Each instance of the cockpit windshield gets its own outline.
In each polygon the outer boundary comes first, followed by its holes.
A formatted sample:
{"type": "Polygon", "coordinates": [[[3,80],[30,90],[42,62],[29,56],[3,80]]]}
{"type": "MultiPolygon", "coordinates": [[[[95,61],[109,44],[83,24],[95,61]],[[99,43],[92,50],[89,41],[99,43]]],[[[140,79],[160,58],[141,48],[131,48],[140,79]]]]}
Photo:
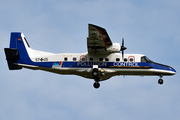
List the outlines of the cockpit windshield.
{"type": "Polygon", "coordinates": [[[148,57],[144,56],[141,57],[141,62],[146,63],[153,63],[154,64],[163,66],[168,67],[171,69],[174,69],[172,67],[158,63],[151,61],[148,57]]]}
{"type": "Polygon", "coordinates": [[[144,56],[142,57],[141,58],[141,62],[152,62],[148,57],[144,56]]]}

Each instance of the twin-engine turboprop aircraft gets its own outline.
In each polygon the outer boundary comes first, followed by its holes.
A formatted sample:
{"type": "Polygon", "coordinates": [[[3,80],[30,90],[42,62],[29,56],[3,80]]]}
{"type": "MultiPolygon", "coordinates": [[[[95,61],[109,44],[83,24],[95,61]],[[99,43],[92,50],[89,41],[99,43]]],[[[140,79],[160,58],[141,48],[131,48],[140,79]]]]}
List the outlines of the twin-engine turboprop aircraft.
{"type": "Polygon", "coordinates": [[[10,48],[5,48],[5,52],[8,65],[10,70],[18,70],[24,68],[35,70],[42,70],[59,74],[78,75],[87,78],[94,79],[95,83],[93,84],[94,88],[99,88],[100,86],[99,82],[110,78],[117,75],[128,75],[151,76],[159,76],[160,78],[158,81],[159,84],[163,84],[162,77],[166,75],[173,75],[177,72],[172,67],[154,62],[149,59],[144,55],[140,54],[124,54],[125,47],[124,46],[124,38],[122,41],[122,46],[118,43],[112,43],[105,29],[95,25],[89,24],[89,35],[87,39],[87,44],[88,52],[84,53],[63,53],[57,54],[46,52],[39,51],[31,49],[23,33],[15,32],[11,32],[10,44],[10,48]],[[122,54],[118,53],[122,50],[122,54]]]}

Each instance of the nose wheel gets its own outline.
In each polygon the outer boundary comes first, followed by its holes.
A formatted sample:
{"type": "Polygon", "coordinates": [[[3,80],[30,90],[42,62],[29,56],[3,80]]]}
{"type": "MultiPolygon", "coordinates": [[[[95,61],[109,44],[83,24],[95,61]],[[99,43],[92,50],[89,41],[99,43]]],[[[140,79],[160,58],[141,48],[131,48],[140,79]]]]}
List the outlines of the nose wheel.
{"type": "Polygon", "coordinates": [[[161,86],[163,83],[163,79],[159,79],[158,82],[161,86]]]}
{"type": "Polygon", "coordinates": [[[159,78],[158,82],[161,86],[163,84],[163,80],[162,77],[164,76],[160,75],[160,80],[159,78]]]}

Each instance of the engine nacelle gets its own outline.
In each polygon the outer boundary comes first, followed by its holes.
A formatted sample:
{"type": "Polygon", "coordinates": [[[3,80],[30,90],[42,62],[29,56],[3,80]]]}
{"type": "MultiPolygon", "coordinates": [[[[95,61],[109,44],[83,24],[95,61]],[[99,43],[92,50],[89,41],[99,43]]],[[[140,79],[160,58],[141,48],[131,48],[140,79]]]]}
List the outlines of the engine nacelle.
{"type": "Polygon", "coordinates": [[[121,49],[120,43],[114,43],[109,47],[108,46],[107,51],[111,53],[119,53],[121,49]]]}

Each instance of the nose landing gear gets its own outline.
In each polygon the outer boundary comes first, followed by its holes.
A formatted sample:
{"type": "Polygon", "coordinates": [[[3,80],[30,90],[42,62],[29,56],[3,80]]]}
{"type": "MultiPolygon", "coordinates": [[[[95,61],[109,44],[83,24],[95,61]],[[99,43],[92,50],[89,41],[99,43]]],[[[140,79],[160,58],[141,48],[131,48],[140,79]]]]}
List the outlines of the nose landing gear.
{"type": "Polygon", "coordinates": [[[163,80],[162,77],[164,76],[160,75],[160,80],[159,78],[158,82],[161,86],[163,84],[163,80]]]}

